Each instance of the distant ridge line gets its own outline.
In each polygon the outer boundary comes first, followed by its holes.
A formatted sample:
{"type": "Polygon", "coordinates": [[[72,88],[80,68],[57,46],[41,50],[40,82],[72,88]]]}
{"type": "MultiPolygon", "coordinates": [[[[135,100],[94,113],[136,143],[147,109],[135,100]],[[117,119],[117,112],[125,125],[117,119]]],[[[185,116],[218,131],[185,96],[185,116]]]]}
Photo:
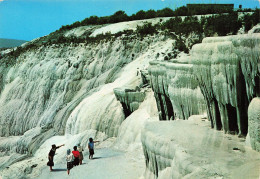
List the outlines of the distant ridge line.
{"type": "Polygon", "coordinates": [[[19,46],[26,42],[28,42],[24,40],[10,39],[4,38],[0,38],[0,48],[10,48],[19,46]]]}

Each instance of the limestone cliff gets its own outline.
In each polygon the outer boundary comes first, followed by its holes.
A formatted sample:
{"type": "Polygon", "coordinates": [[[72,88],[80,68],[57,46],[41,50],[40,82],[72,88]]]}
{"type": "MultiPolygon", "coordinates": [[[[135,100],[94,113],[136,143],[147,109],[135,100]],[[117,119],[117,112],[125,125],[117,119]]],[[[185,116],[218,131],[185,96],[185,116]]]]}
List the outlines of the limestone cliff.
{"type": "Polygon", "coordinates": [[[160,120],[168,120],[176,118],[174,117],[185,119],[194,114],[202,114],[203,110],[207,109],[208,118],[211,122],[212,127],[219,130],[223,129],[225,132],[234,133],[245,136],[247,134],[248,124],[247,109],[250,101],[255,97],[259,96],[259,76],[260,72],[259,68],[260,40],[259,33],[252,34],[222,37],[211,37],[204,39],[202,43],[194,45],[189,56],[172,62],[158,62],[156,61],[150,62],[150,69],[151,81],[160,114],[160,120]]]}
{"type": "Polygon", "coordinates": [[[207,103],[208,118],[212,121],[214,128],[218,129],[222,129],[226,132],[234,132],[243,135],[247,135],[248,123],[247,110],[249,103],[254,97],[259,96],[259,79],[260,69],[259,71],[260,38],[259,33],[253,34],[211,38],[204,39],[202,43],[194,46],[191,53],[191,63],[194,64],[194,73],[198,79],[201,90],[207,103]]]}
{"type": "Polygon", "coordinates": [[[168,120],[177,118],[184,119],[188,119],[189,116],[197,114],[202,114],[206,111],[205,102],[199,87],[199,84],[195,77],[193,73],[193,65],[187,63],[188,56],[182,58],[177,61],[171,62],[162,62],[154,61],[150,62],[150,66],[149,70],[151,77],[151,83],[157,103],[157,108],[158,106],[160,120],[168,120]]]}

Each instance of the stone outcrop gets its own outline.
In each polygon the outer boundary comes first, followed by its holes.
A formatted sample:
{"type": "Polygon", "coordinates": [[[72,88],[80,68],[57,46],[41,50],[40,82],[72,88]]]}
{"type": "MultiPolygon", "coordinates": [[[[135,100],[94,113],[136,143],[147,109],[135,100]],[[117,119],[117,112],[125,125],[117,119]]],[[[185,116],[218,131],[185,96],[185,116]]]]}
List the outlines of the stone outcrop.
{"type": "Polygon", "coordinates": [[[144,91],[140,91],[135,89],[121,88],[115,88],[114,91],[115,95],[117,99],[118,100],[119,100],[122,105],[124,111],[125,117],[125,118],[127,117],[133,112],[138,109],[139,106],[141,102],[143,102],[145,98],[145,93],[144,91]]]}
{"type": "Polygon", "coordinates": [[[260,50],[260,38],[259,34],[250,34],[246,35],[242,35],[222,37],[205,38],[202,43],[193,46],[191,53],[191,59],[190,63],[194,65],[194,74],[199,82],[200,87],[205,99],[207,106],[208,118],[212,121],[212,125],[217,129],[222,129],[226,132],[237,133],[244,136],[247,134],[248,122],[247,111],[249,103],[259,92],[259,78],[260,70],[259,66],[260,50]]]}
{"type": "Polygon", "coordinates": [[[258,97],[259,98],[254,98],[251,102],[248,109],[248,133],[250,137],[250,139],[251,147],[255,150],[260,152],[260,98],[258,97]]]}
{"type": "Polygon", "coordinates": [[[223,133],[210,129],[210,122],[201,120],[201,118],[190,120],[179,120],[169,121],[151,122],[147,123],[142,131],[141,137],[146,164],[145,178],[153,179],[160,178],[211,178],[216,178],[220,177],[225,178],[258,178],[260,174],[259,171],[260,159],[259,153],[248,148],[236,136],[227,134],[223,137],[223,133]]]}
{"type": "Polygon", "coordinates": [[[151,83],[157,103],[158,108],[160,115],[160,120],[168,120],[176,118],[174,117],[185,119],[194,114],[202,114],[203,109],[207,109],[208,118],[211,122],[211,126],[218,130],[223,130],[228,133],[237,134],[244,136],[247,134],[248,122],[247,110],[249,103],[254,97],[259,96],[259,81],[260,70],[259,66],[260,50],[260,37],[258,33],[233,36],[205,38],[201,44],[194,45],[191,51],[190,56],[170,62],[162,62],[156,61],[150,62],[150,69],[151,83]]]}
{"type": "Polygon", "coordinates": [[[150,77],[149,73],[147,69],[142,69],[144,70],[140,70],[140,73],[142,81],[142,85],[145,86],[150,84],[150,77]]]}
{"type": "Polygon", "coordinates": [[[200,91],[199,84],[195,77],[193,73],[193,65],[187,64],[187,60],[189,57],[183,59],[179,59],[179,61],[171,62],[152,61],[150,64],[149,71],[151,80],[151,84],[157,103],[159,114],[160,120],[169,120],[177,118],[184,119],[188,119],[189,116],[202,113],[206,111],[204,99],[200,91]]]}

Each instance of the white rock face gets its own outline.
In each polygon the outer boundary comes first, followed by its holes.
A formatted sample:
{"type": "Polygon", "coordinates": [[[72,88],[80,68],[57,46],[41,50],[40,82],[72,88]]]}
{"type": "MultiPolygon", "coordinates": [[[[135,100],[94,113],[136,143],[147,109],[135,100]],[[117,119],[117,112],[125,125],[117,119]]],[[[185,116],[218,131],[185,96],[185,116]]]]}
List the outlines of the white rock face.
{"type": "Polygon", "coordinates": [[[259,76],[260,72],[259,67],[260,41],[260,37],[259,33],[250,33],[252,34],[222,37],[212,37],[204,39],[201,44],[197,44],[192,48],[191,55],[176,60],[171,62],[162,62],[154,61],[150,63],[149,72],[151,76],[151,81],[160,114],[160,120],[168,120],[176,118],[186,119],[190,116],[196,114],[202,114],[206,108],[208,117],[211,121],[211,126],[218,130],[222,129],[226,132],[235,133],[246,136],[247,132],[248,122],[247,113],[246,113],[249,103],[253,97],[259,96],[259,76]]]}
{"type": "Polygon", "coordinates": [[[259,151],[260,151],[260,98],[258,97],[259,98],[254,98],[250,103],[248,110],[248,133],[250,137],[250,140],[251,146],[254,150],[259,151]]]}
{"type": "MultiPolygon", "coordinates": [[[[3,72],[4,76],[1,84],[2,88],[0,99],[0,122],[1,126],[0,131],[0,135],[4,136],[15,135],[22,135],[24,132],[37,126],[45,126],[51,124],[60,134],[64,133],[67,118],[74,108],[87,96],[91,94],[101,86],[107,83],[114,81],[122,70],[123,66],[145,54],[142,58],[149,58],[153,54],[152,50],[161,46],[162,41],[158,38],[145,38],[142,42],[132,39],[129,43],[118,38],[116,41],[104,42],[97,44],[79,44],[76,48],[71,45],[62,45],[58,47],[55,45],[32,50],[20,55],[17,60],[19,62],[12,67],[8,72],[3,72]],[[149,46],[154,44],[154,48],[149,46]],[[149,53],[147,48],[150,47],[149,53]]],[[[144,65],[141,62],[137,67],[144,65]]]]}
{"type": "Polygon", "coordinates": [[[247,108],[252,98],[256,97],[259,90],[259,78],[260,70],[259,66],[260,42],[260,33],[256,34],[251,34],[222,37],[213,37],[204,39],[202,43],[193,46],[191,53],[191,59],[190,63],[194,65],[194,74],[198,80],[202,93],[206,99],[208,116],[216,129],[223,129],[225,132],[238,133],[245,136],[247,133],[248,120],[247,119],[247,108]]]}
{"type": "Polygon", "coordinates": [[[146,167],[145,178],[220,178],[218,177],[225,178],[258,178],[260,174],[258,169],[260,164],[259,155],[260,154],[245,147],[243,142],[240,141],[236,136],[225,134],[221,132],[210,129],[210,122],[206,121],[202,121],[201,116],[194,116],[187,120],[179,120],[169,121],[151,122],[147,123],[142,131],[141,137],[143,146],[144,153],[146,160],[146,167]]]}
{"type": "Polygon", "coordinates": [[[168,120],[177,118],[182,119],[188,119],[192,115],[198,114],[202,114],[206,112],[206,107],[204,99],[199,87],[199,84],[195,77],[193,73],[193,65],[187,63],[188,57],[184,57],[176,62],[162,62],[154,61],[150,63],[149,71],[151,78],[151,83],[157,103],[158,110],[160,111],[160,120],[168,120]]]}
{"type": "Polygon", "coordinates": [[[146,92],[146,97],[143,103],[142,102],[138,109],[125,119],[121,125],[117,139],[116,144],[116,148],[123,150],[129,151],[133,152],[138,153],[137,151],[141,152],[142,153],[141,135],[141,131],[144,127],[146,123],[146,122],[153,121],[158,121],[158,114],[156,104],[156,102],[153,96],[153,92],[150,90],[146,92]]]}
{"type": "Polygon", "coordinates": [[[145,93],[144,89],[143,91],[137,90],[141,88],[137,87],[137,89],[121,88],[115,88],[114,91],[115,95],[117,99],[122,105],[124,111],[125,117],[129,116],[132,112],[138,109],[141,102],[142,103],[144,101],[145,97],[145,93]]]}

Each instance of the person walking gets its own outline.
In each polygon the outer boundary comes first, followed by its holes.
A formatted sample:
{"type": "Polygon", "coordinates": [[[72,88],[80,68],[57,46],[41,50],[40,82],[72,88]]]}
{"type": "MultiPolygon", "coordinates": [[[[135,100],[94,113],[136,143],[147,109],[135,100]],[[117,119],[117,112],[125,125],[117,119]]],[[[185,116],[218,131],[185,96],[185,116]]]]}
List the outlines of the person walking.
{"type": "Polygon", "coordinates": [[[94,151],[94,143],[98,142],[100,141],[93,141],[93,138],[89,138],[88,148],[89,150],[89,159],[93,159],[94,151]]]}
{"type": "Polygon", "coordinates": [[[57,146],[54,144],[53,144],[51,149],[48,155],[49,162],[48,160],[47,167],[48,165],[50,167],[50,171],[53,171],[52,167],[54,166],[54,157],[56,150],[57,149],[65,145],[65,144],[58,146],[57,146]]]}
{"type": "Polygon", "coordinates": [[[74,151],[72,151],[72,152],[74,156],[74,166],[78,166],[79,164],[79,158],[80,154],[78,150],[77,151],[77,146],[75,146],[73,147],[74,151]]]}
{"type": "Polygon", "coordinates": [[[72,154],[70,149],[67,150],[67,155],[66,159],[67,163],[67,170],[68,176],[70,174],[70,170],[73,168],[74,162],[74,155],[72,154]]]}
{"type": "Polygon", "coordinates": [[[84,152],[82,145],[81,147],[79,142],[78,146],[78,150],[80,155],[79,156],[79,164],[82,165],[82,162],[84,158],[83,155],[83,150],[84,152]]]}

